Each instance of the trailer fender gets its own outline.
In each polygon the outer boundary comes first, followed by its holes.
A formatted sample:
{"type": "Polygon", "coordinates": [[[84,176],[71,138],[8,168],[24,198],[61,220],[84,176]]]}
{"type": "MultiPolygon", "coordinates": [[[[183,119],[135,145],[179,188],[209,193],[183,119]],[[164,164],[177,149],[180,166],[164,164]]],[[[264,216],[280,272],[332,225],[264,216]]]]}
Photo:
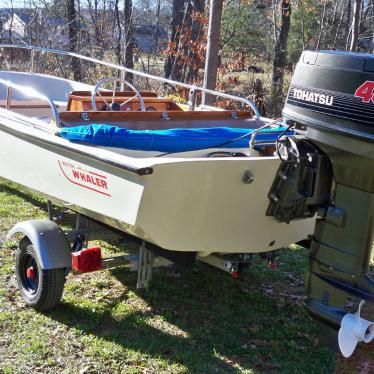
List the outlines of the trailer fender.
{"type": "Polygon", "coordinates": [[[72,264],[71,255],[71,249],[65,233],[62,230],[57,224],[49,220],[30,220],[17,223],[9,232],[7,236],[8,240],[16,234],[22,234],[30,240],[37,254],[40,265],[42,269],[71,268],[72,264]]]}

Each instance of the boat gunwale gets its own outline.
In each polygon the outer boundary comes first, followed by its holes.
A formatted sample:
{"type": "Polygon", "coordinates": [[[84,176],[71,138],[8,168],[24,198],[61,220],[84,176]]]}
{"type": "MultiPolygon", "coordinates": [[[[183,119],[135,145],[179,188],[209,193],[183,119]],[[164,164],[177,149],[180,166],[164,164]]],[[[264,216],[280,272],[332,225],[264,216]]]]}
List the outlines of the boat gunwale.
{"type": "MultiPolygon", "coordinates": [[[[27,133],[0,122],[0,126],[7,132],[16,135],[19,133],[24,137],[33,138],[40,142],[45,142],[65,150],[72,152],[77,152],[89,158],[93,158],[97,160],[129,171],[139,175],[147,175],[152,174],[154,167],[160,164],[183,162],[206,162],[214,160],[227,161],[232,158],[222,157],[209,158],[200,156],[190,157],[146,157],[138,158],[117,153],[101,147],[92,148],[92,153],[81,148],[87,148],[86,144],[68,142],[64,144],[56,140],[66,141],[58,135],[60,128],[55,126],[51,127],[51,124],[39,119],[27,116],[4,108],[0,108],[0,118],[2,117],[9,121],[15,121],[20,126],[26,126],[30,127],[34,130],[38,130],[48,134],[56,136],[55,141],[27,133]],[[99,149],[111,153],[120,158],[122,160],[116,160],[109,157],[99,156],[93,152],[99,149]],[[125,159],[137,160],[144,163],[148,162],[150,165],[140,166],[130,165],[125,159]]],[[[249,158],[260,160],[271,158],[279,158],[276,156],[252,156],[249,158]]],[[[248,160],[248,156],[244,157],[235,157],[235,160],[248,160]]],[[[261,118],[261,121],[266,123],[271,121],[265,118],[261,118]]],[[[216,148],[221,151],[223,149],[216,148]]]]}
{"type": "MultiPolygon", "coordinates": [[[[51,139],[42,138],[30,133],[20,131],[4,124],[0,122],[0,130],[24,140],[29,140],[31,139],[38,142],[46,143],[50,145],[61,149],[67,151],[77,153],[82,156],[90,158],[121,169],[130,172],[134,173],[140,176],[153,174],[153,167],[136,167],[128,164],[105,158],[98,156],[93,153],[89,152],[76,148],[71,147],[60,142],[56,142],[51,139]]],[[[30,120],[29,126],[30,126],[37,130],[53,130],[48,132],[49,135],[54,135],[58,136],[58,127],[55,132],[54,129],[48,129],[43,126],[35,127],[33,123],[30,120]]],[[[0,108],[0,116],[1,118],[2,111],[5,110],[13,115],[16,114],[6,109],[0,108]]],[[[17,118],[6,118],[9,120],[17,120],[17,118]]]]}

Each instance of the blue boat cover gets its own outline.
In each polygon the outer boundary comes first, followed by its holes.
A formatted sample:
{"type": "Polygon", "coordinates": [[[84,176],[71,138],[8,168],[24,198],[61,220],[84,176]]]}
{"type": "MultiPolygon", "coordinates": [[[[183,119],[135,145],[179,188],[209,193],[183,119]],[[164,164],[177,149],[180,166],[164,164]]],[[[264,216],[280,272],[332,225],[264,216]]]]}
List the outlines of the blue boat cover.
{"type": "MultiPolygon", "coordinates": [[[[169,152],[178,152],[189,151],[208,148],[218,148],[221,144],[235,139],[247,134],[249,136],[223,146],[225,148],[248,148],[250,133],[257,129],[219,127],[205,128],[182,128],[159,130],[131,130],[110,125],[102,124],[93,124],[88,125],[62,128],[59,134],[62,137],[71,141],[82,142],[98,145],[112,147],[117,147],[134,150],[169,152]]],[[[286,128],[284,127],[279,127],[275,128],[267,128],[262,130],[256,134],[256,141],[275,141],[286,128]]]]}

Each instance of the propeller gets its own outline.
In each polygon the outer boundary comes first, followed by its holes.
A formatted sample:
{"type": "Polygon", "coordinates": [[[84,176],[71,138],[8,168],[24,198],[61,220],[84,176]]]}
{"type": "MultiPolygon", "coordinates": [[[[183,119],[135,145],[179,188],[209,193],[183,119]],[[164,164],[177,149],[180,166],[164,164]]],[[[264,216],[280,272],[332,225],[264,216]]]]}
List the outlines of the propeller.
{"type": "Polygon", "coordinates": [[[341,324],[338,335],[338,342],[340,350],[344,357],[348,358],[352,355],[356,347],[359,342],[363,342],[368,343],[372,341],[374,337],[374,322],[369,321],[364,319],[360,317],[362,307],[365,302],[363,299],[360,303],[358,311],[354,314],[347,313],[343,318],[341,324]]]}

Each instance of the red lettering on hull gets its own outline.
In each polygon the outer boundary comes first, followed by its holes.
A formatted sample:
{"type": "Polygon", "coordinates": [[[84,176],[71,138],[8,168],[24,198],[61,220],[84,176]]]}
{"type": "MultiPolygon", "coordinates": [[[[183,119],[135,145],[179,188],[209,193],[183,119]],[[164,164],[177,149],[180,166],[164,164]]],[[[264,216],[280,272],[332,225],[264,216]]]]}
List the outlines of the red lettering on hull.
{"type": "Polygon", "coordinates": [[[58,161],[61,170],[65,178],[70,182],[81,187],[91,190],[110,197],[112,195],[102,190],[108,190],[108,185],[106,179],[107,177],[97,173],[83,170],[69,163],[63,162],[58,161]]]}
{"type": "Polygon", "coordinates": [[[75,179],[83,181],[94,185],[95,186],[106,189],[108,189],[105,179],[101,179],[107,177],[100,176],[100,178],[98,177],[93,177],[88,174],[80,172],[77,172],[79,171],[73,169],[72,172],[72,174],[75,179]]]}

